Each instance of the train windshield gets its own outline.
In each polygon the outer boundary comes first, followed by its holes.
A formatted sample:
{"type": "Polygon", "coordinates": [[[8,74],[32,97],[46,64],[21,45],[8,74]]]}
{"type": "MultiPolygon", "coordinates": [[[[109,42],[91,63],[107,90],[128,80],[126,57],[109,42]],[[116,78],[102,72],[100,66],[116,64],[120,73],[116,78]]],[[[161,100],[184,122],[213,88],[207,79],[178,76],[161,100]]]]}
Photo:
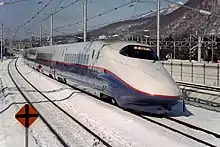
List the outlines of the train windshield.
{"type": "Polygon", "coordinates": [[[149,47],[143,46],[129,45],[120,50],[120,54],[122,54],[122,55],[134,58],[144,59],[158,61],[158,58],[155,52],[149,47]]]}

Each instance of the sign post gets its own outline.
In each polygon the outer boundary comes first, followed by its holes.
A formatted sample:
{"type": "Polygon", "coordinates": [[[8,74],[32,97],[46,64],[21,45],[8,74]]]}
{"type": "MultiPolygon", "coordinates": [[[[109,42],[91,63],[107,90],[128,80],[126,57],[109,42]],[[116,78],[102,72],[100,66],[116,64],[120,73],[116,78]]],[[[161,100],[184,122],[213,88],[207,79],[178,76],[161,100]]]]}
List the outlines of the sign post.
{"type": "Polygon", "coordinates": [[[35,108],[34,108],[28,104],[26,104],[16,113],[15,117],[25,128],[25,146],[28,147],[28,131],[29,133],[28,129],[30,125],[31,126],[33,122],[37,119],[39,115],[35,108]]]}

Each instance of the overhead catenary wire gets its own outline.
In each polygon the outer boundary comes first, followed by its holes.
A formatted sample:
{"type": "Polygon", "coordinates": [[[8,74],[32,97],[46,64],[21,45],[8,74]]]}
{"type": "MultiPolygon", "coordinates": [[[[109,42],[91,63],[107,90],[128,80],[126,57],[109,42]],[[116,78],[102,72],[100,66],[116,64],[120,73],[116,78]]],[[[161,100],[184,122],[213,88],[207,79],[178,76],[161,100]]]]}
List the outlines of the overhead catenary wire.
{"type": "Polygon", "coordinates": [[[62,7],[56,11],[54,11],[54,12],[50,14],[41,21],[39,22],[41,23],[48,19],[48,17],[49,19],[51,15],[54,15],[65,9],[78,2],[79,1],[81,0],[76,0],[74,1],[69,4],[67,4],[67,5],[62,7]]]}
{"type": "Polygon", "coordinates": [[[57,10],[64,1],[65,0],[61,0],[58,5],[54,10],[55,12],[57,10]]]}
{"type": "MultiPolygon", "coordinates": [[[[114,8],[107,11],[105,11],[101,13],[95,15],[88,18],[87,17],[87,21],[90,20],[91,20],[95,18],[100,17],[106,14],[114,11],[126,6],[134,2],[135,1],[132,1],[125,3],[119,6],[114,8]]],[[[58,27],[54,28],[53,31],[59,29],[69,27],[73,25],[78,24],[84,21],[82,20],[78,21],[76,21],[70,24],[58,27]]]]}
{"type": "Polygon", "coordinates": [[[37,13],[28,20],[18,27],[17,27],[14,35],[13,38],[15,37],[20,28],[24,27],[26,24],[30,23],[31,20],[35,19],[35,17],[41,13],[44,9],[48,7],[48,5],[54,0],[49,0],[49,2],[48,3],[44,5],[44,7],[40,9],[37,13]]]}
{"type": "Polygon", "coordinates": [[[172,4],[177,5],[181,7],[186,8],[193,11],[197,12],[201,14],[208,15],[212,15],[218,17],[220,17],[220,16],[219,16],[215,14],[213,14],[210,12],[209,11],[196,8],[191,7],[186,5],[187,4],[183,4],[176,2],[174,2],[170,0],[159,0],[162,1],[172,4]]]}
{"type": "MultiPolygon", "coordinates": [[[[143,13],[128,17],[119,19],[117,20],[107,22],[94,25],[89,27],[88,29],[89,31],[94,28],[102,26],[111,25],[109,24],[115,23],[121,21],[125,21],[135,17],[139,17],[144,14],[148,14],[152,12],[152,10],[148,11],[143,13]]],[[[61,31],[57,28],[53,30],[53,31],[61,33],[65,35],[69,35],[76,34],[81,32],[83,31],[77,31],[73,33],[71,33],[69,34],[61,31]]],[[[47,32],[44,33],[47,34],[47,32]]]]}
{"type": "MultiPolygon", "coordinates": [[[[144,3],[148,2],[147,3],[151,2],[156,4],[156,2],[149,0],[139,0],[135,1],[133,0],[120,6],[110,10],[104,12],[93,16],[88,18],[87,20],[89,20],[99,17],[103,15],[111,12],[118,9],[128,5],[134,2],[142,3],[146,2],[144,3]]],[[[173,2],[169,0],[159,0],[162,1],[178,5],[179,6],[187,8],[193,10],[195,10],[203,14],[208,14],[209,16],[209,13],[204,10],[200,10],[192,7],[186,6],[186,5],[175,2],[173,2]]],[[[57,27],[53,30],[67,27],[73,26],[71,25],[77,24],[82,22],[84,21],[79,21],[75,22],[71,24],[70,24],[63,26],[57,27]]]]}
{"type": "Polygon", "coordinates": [[[25,2],[26,1],[30,1],[28,0],[16,0],[18,1],[6,2],[0,2],[1,7],[3,5],[9,5],[17,3],[25,2]]]}
{"type": "MultiPolygon", "coordinates": [[[[42,20],[41,19],[40,24],[46,20],[52,16],[50,15],[54,15],[69,7],[79,1],[81,0],[74,0],[74,1],[64,6],[61,6],[60,9],[58,9],[61,4],[62,0],[59,5],[55,10],[53,13],[51,13],[42,20]]],[[[38,27],[38,25],[34,25],[31,27],[38,27]]],[[[30,29],[29,27],[27,30],[30,29]]]]}
{"type": "MultiPolygon", "coordinates": [[[[110,13],[119,9],[126,6],[132,4],[130,3],[139,2],[143,2],[138,0],[138,1],[131,0],[130,2],[124,3],[121,5],[117,7],[111,9],[107,11],[105,11],[99,14],[97,14],[88,18],[87,19],[87,20],[91,20],[95,18],[100,17],[106,14],[110,13]]],[[[57,30],[63,28],[69,27],[75,24],[78,24],[84,21],[82,20],[78,21],[77,21],[70,24],[54,28],[53,31],[58,32],[57,30]]],[[[52,14],[55,14],[68,7],[71,5],[72,5],[77,2],[81,0],[75,0],[75,1],[63,7],[57,11],[52,14]]],[[[51,16],[51,14],[49,15],[40,22],[41,23],[47,19],[51,16]]],[[[46,33],[45,31],[45,34],[49,32],[48,30],[46,33]]]]}
{"type": "MultiPolygon", "coordinates": [[[[159,0],[162,1],[178,5],[179,6],[187,8],[193,10],[197,10],[195,11],[202,13],[202,14],[206,14],[210,15],[208,14],[211,14],[206,11],[201,10],[187,6],[186,5],[175,2],[173,2],[169,0],[159,0]]],[[[119,9],[117,8],[112,9],[114,10],[109,10],[109,12],[107,11],[104,13],[98,14],[89,18],[88,19],[88,20],[101,16],[105,14],[113,11],[119,9]]],[[[54,30],[62,28],[69,27],[75,24],[78,24],[84,21],[76,21],[78,22],[74,22],[74,23],[63,26],[58,27],[54,29],[54,30]]],[[[129,4],[135,2],[143,3],[147,3],[151,2],[154,3],[153,1],[149,0],[139,0],[135,1],[133,0],[130,2],[128,2],[129,4]]],[[[64,8],[65,7],[61,7],[61,9],[57,10],[60,11],[64,9],[64,8]]],[[[47,19],[49,18],[49,16],[42,21],[40,22],[42,22],[47,19]]],[[[75,2],[79,1],[81,0],[77,0],[75,2]]],[[[70,4],[69,4],[70,6],[73,2],[70,4]]],[[[64,6],[67,7],[69,6],[64,6]]],[[[57,11],[55,12],[58,13],[57,11]]]]}

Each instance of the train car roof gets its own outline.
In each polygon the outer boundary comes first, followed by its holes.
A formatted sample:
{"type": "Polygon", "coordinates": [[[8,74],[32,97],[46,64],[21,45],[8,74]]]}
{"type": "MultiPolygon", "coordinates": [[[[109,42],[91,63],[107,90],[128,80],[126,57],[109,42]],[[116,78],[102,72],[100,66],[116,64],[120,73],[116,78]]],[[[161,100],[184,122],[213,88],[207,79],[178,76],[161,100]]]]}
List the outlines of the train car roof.
{"type": "Polygon", "coordinates": [[[150,47],[149,45],[145,44],[138,43],[129,41],[125,41],[111,40],[109,41],[108,39],[107,41],[105,40],[104,39],[103,43],[108,45],[112,47],[110,48],[113,48],[117,50],[119,50],[126,46],[131,45],[143,46],[150,47]]]}
{"type": "Polygon", "coordinates": [[[143,46],[150,47],[149,45],[145,44],[138,43],[129,41],[112,40],[111,40],[98,40],[100,41],[84,42],[72,43],[68,44],[64,44],[49,46],[45,46],[34,48],[30,48],[26,50],[38,49],[42,49],[54,47],[58,48],[61,47],[67,47],[76,45],[77,46],[84,45],[90,43],[100,43],[104,45],[106,44],[107,45],[114,49],[119,50],[128,45],[138,45],[143,46]]]}

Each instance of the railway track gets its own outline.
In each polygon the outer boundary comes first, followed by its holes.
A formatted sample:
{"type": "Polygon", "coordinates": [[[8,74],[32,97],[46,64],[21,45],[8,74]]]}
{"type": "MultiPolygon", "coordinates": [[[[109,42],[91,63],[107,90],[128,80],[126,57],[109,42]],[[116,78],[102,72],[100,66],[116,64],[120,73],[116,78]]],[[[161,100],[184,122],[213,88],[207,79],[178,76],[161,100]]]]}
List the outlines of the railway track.
{"type": "MultiPolygon", "coordinates": [[[[199,132],[197,131],[204,133],[209,139],[211,135],[213,139],[219,140],[220,136],[220,134],[207,130],[203,128],[201,128],[180,120],[167,116],[166,116],[162,118],[151,117],[143,115],[135,114],[142,118],[157,125],[167,129],[171,131],[175,132],[188,138],[198,142],[204,145],[213,147],[217,147],[217,145],[216,144],[212,142],[212,143],[208,141],[201,137],[200,139],[199,135],[192,135],[194,131],[195,132],[199,132]]],[[[204,136],[203,134],[202,136],[204,136]]]]}
{"type": "MultiPolygon", "coordinates": [[[[66,142],[64,140],[58,133],[59,132],[56,132],[53,128],[48,122],[42,115],[38,110],[38,113],[40,118],[45,124],[48,128],[56,137],[62,145],[66,147],[68,146],[66,142]]],[[[7,68],[8,70],[9,75],[14,84],[20,93],[27,102],[29,104],[34,108],[36,109],[34,110],[37,110],[28,98],[24,93],[19,87],[12,75],[10,69],[10,65],[13,61],[15,59],[12,59],[9,63],[7,68]]]]}
{"type": "MultiPolygon", "coordinates": [[[[167,116],[163,118],[157,118],[141,115],[140,115],[136,113],[131,112],[131,113],[140,117],[148,121],[158,125],[162,127],[177,133],[182,135],[188,138],[198,142],[205,145],[213,147],[217,146],[216,145],[207,141],[205,141],[202,139],[198,137],[194,136],[190,134],[185,131],[183,131],[177,128],[175,128],[171,125],[166,124],[163,123],[165,119],[166,120],[169,121],[170,124],[172,123],[172,124],[174,123],[184,127],[190,130],[200,131],[201,132],[205,133],[205,134],[210,136],[214,136],[214,138],[218,139],[220,138],[220,134],[213,132],[197,126],[195,126],[186,122],[170,117],[167,116]]],[[[73,88],[91,96],[95,97],[97,97],[93,95],[78,88],[71,85],[65,84],[73,88]]],[[[48,77],[50,76],[45,75],[48,77]]]]}
{"type": "MultiPolygon", "coordinates": [[[[111,145],[104,140],[99,136],[96,134],[91,130],[76,119],[63,109],[59,106],[53,101],[38,89],[26,79],[18,69],[17,67],[17,63],[18,57],[15,62],[15,68],[19,75],[34,89],[48,101],[58,109],[64,114],[68,117],[73,121],[76,123],[90,134],[96,138],[104,145],[108,147],[111,147],[111,145]]],[[[61,143],[62,145],[66,147],[68,146],[66,142],[64,140],[53,128],[39,112],[39,115],[42,120],[61,143]]],[[[18,90],[29,104],[37,110],[33,105],[31,102],[24,93],[19,87],[18,85],[13,78],[11,73],[9,69],[9,67],[11,63],[13,60],[8,64],[8,71],[11,78],[13,82],[18,90]]]]}

